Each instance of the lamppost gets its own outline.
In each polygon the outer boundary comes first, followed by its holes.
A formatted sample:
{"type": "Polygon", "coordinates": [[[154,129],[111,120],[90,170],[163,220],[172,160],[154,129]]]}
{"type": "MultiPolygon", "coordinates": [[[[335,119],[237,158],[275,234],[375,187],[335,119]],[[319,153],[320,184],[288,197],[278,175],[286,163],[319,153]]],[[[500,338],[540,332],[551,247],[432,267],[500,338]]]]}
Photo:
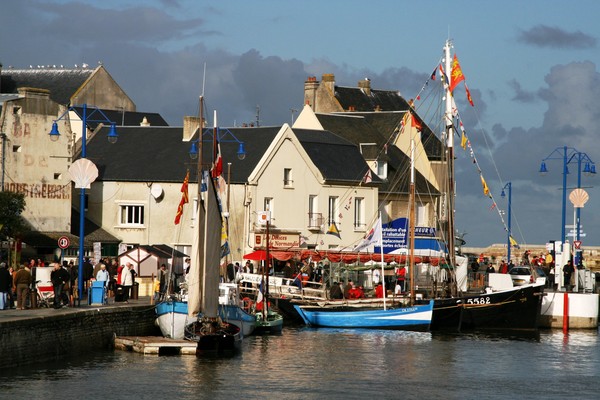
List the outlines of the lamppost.
{"type": "Polygon", "coordinates": [[[507,182],[503,188],[501,193],[501,197],[505,198],[505,189],[508,189],[508,203],[507,214],[508,212],[507,221],[507,263],[510,264],[511,256],[511,246],[512,248],[511,237],[512,233],[511,228],[511,212],[512,190],[512,186],[511,182],[507,182]]]}
{"type": "MultiPolygon", "coordinates": [[[[562,207],[561,232],[561,240],[564,245],[566,237],[565,233],[566,221],[567,176],[569,173],[568,164],[577,161],[577,188],[581,188],[581,165],[585,162],[583,171],[585,175],[592,175],[596,174],[595,164],[586,153],[577,150],[571,147],[564,146],[557,148],[548,156],[542,160],[539,172],[544,176],[548,171],[546,164],[546,160],[563,160],[563,166],[562,207]]],[[[575,240],[580,240],[580,208],[576,208],[575,235],[575,240]]]]}
{"type": "MultiPolygon", "coordinates": [[[[118,136],[115,127],[116,123],[110,120],[101,110],[96,107],[88,114],[88,108],[87,104],[82,104],[82,122],[81,155],[80,160],[85,160],[87,155],[87,122],[110,123],[110,130],[107,136],[109,143],[116,143],[118,136]],[[99,113],[101,119],[91,119],[95,113],[99,113]]],[[[85,233],[84,229],[85,215],[85,186],[82,186],[80,190],[79,232],[78,277],[78,305],[80,305],[83,294],[83,282],[84,238],[85,233]]],[[[57,119],[53,121],[52,128],[49,134],[52,141],[57,141],[60,135],[57,122],[61,120],[71,111],[76,111],[74,106],[71,106],[57,119]]]]}

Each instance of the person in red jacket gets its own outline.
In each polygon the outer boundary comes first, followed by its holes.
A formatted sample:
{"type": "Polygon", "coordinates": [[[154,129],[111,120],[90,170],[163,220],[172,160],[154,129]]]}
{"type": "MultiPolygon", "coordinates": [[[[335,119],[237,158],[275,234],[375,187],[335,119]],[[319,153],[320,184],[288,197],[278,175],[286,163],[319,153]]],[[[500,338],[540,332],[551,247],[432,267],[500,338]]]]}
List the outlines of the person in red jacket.
{"type": "Polygon", "coordinates": [[[383,285],[380,283],[378,283],[375,290],[375,297],[378,298],[383,298],[384,296],[383,285]]]}

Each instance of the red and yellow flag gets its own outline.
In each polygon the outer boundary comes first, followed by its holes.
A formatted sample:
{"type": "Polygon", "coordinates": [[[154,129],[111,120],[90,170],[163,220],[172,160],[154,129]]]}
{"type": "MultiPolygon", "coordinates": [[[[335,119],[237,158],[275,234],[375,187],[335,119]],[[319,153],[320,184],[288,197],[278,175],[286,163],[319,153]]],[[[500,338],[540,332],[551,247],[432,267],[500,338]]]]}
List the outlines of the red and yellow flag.
{"type": "Polygon", "coordinates": [[[180,201],[174,223],[176,225],[180,223],[180,220],[183,213],[183,205],[189,202],[188,192],[189,174],[189,170],[188,170],[181,189],[182,195],[182,197],[180,201]]]}
{"type": "Polygon", "coordinates": [[[470,104],[470,105],[474,107],[474,103],[472,99],[471,94],[465,81],[465,85],[466,95],[468,100],[470,104]]]}
{"type": "Polygon", "coordinates": [[[452,92],[455,88],[460,82],[465,80],[465,78],[463,74],[459,63],[456,55],[455,53],[452,63],[451,76],[450,91],[452,92]]]}

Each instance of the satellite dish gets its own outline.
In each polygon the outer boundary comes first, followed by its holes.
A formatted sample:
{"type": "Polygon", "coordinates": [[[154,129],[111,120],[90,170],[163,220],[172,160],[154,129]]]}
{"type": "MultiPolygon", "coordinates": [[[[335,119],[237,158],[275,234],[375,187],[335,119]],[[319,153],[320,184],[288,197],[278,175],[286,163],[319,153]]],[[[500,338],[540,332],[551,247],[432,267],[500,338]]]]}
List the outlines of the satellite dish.
{"type": "Polygon", "coordinates": [[[150,191],[152,196],[157,200],[163,195],[163,190],[161,185],[156,183],[152,183],[150,191]]]}
{"type": "Polygon", "coordinates": [[[92,182],[96,180],[98,176],[98,170],[94,163],[88,159],[78,159],[69,167],[68,171],[71,177],[71,179],[75,184],[75,188],[82,188],[89,189],[92,182]]]}

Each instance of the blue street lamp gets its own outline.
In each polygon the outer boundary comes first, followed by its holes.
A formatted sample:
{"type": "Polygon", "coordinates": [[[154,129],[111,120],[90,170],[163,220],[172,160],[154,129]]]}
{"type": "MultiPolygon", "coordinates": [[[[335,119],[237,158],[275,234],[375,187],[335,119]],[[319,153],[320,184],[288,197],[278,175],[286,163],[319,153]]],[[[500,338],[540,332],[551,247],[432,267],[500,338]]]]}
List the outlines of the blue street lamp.
{"type": "MultiPolygon", "coordinates": [[[[115,144],[118,138],[118,135],[115,128],[116,124],[108,119],[108,118],[101,110],[96,107],[88,114],[88,108],[87,104],[82,104],[82,117],[81,159],[85,159],[87,155],[86,149],[87,149],[87,122],[110,123],[110,130],[107,136],[108,142],[115,144]],[[91,119],[96,113],[99,114],[101,119],[91,119]]],[[[78,304],[79,306],[83,295],[83,271],[84,249],[84,237],[85,233],[84,229],[85,213],[85,187],[80,188],[80,213],[79,228],[78,281],[78,304]]],[[[73,106],[67,109],[59,118],[53,121],[51,132],[49,134],[52,141],[57,141],[60,135],[57,122],[61,120],[71,111],[76,111],[73,106]]]]}
{"type": "MultiPolygon", "coordinates": [[[[238,143],[238,147],[237,156],[239,160],[245,159],[246,153],[245,149],[244,142],[240,141],[232,132],[227,129],[222,129],[217,127],[213,129],[206,129],[202,135],[203,136],[208,134],[212,132],[212,137],[208,140],[201,140],[204,142],[209,142],[214,143],[214,138],[216,137],[218,143],[228,143],[226,142],[238,143]],[[228,134],[232,139],[227,139],[228,134]]],[[[195,159],[197,158],[200,151],[198,147],[199,139],[191,141],[191,147],[189,151],[190,158],[195,159]]]]}
{"type": "Polygon", "coordinates": [[[512,190],[512,186],[511,182],[507,182],[503,188],[501,193],[501,197],[505,198],[505,189],[508,189],[508,206],[507,210],[508,214],[507,219],[507,263],[510,264],[511,256],[511,237],[512,233],[511,228],[511,212],[512,190]]]}
{"type": "MultiPolygon", "coordinates": [[[[542,160],[539,172],[544,176],[548,171],[546,164],[546,160],[558,159],[563,161],[563,176],[562,199],[561,241],[564,245],[566,238],[565,232],[566,222],[567,175],[569,175],[568,164],[577,161],[577,188],[581,188],[581,165],[585,162],[583,171],[585,175],[595,175],[596,172],[594,163],[585,152],[580,152],[574,148],[564,146],[557,148],[547,157],[542,160]]],[[[580,240],[580,209],[578,206],[576,209],[575,234],[575,240],[580,240]]]]}

